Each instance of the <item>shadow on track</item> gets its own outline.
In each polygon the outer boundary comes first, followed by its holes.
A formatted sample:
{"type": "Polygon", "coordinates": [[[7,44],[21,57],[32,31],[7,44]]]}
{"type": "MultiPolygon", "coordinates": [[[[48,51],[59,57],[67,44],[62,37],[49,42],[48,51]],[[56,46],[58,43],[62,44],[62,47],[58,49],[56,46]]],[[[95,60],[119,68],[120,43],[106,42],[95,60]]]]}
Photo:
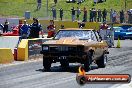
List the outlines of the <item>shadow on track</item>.
{"type": "MultiPolygon", "coordinates": [[[[55,66],[51,67],[51,70],[50,71],[46,71],[43,69],[39,69],[35,71],[46,72],[65,72],[78,73],[78,71],[79,65],[71,65],[67,68],[65,68],[65,69],[60,66],[55,66]]],[[[89,70],[94,70],[99,68],[96,66],[91,66],[91,69],[89,70]]]]}

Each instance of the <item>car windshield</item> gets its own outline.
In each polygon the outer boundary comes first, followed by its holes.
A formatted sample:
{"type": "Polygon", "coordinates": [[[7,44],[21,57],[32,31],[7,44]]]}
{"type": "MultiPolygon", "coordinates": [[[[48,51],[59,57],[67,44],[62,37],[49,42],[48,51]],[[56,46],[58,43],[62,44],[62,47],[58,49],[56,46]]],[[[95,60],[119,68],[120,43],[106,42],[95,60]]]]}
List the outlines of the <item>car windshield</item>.
{"type": "Polygon", "coordinates": [[[89,30],[60,30],[54,38],[55,39],[59,39],[63,37],[74,37],[80,39],[92,39],[92,36],[93,32],[89,30]]]}
{"type": "Polygon", "coordinates": [[[123,28],[119,27],[114,27],[115,32],[125,31],[123,28]]]}

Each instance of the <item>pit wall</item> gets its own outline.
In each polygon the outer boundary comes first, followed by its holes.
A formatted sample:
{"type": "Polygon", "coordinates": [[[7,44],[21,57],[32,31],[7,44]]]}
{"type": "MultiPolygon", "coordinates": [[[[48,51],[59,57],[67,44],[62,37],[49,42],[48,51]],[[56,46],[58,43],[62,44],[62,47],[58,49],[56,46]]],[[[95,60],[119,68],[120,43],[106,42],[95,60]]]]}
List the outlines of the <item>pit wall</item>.
{"type": "Polygon", "coordinates": [[[28,40],[26,39],[22,39],[19,45],[18,44],[17,55],[17,60],[19,61],[23,61],[28,60],[28,40]]]}
{"type": "MultiPolygon", "coordinates": [[[[41,48],[41,44],[44,42],[50,40],[48,39],[37,38],[35,39],[22,39],[18,46],[17,51],[18,52],[14,54],[14,55],[13,57],[13,53],[11,49],[12,48],[0,48],[0,64],[10,63],[14,61],[15,60],[20,61],[24,61],[34,58],[39,55],[40,55],[41,48]],[[14,59],[14,56],[18,58],[14,59]]],[[[38,59],[37,57],[36,59],[38,59]]]]}
{"type": "Polygon", "coordinates": [[[13,62],[14,60],[13,54],[11,49],[9,48],[0,48],[0,64],[4,64],[13,62]]]}

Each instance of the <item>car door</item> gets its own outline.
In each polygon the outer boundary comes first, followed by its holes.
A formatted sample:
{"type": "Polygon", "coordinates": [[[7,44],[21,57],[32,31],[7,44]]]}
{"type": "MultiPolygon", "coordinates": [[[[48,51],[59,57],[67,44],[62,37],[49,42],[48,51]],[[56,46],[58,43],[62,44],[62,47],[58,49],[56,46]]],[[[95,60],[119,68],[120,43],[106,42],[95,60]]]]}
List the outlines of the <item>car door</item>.
{"type": "Polygon", "coordinates": [[[93,39],[95,41],[94,48],[95,48],[94,57],[93,59],[96,59],[102,55],[103,50],[101,48],[101,42],[100,44],[101,41],[99,37],[94,30],[91,34],[92,41],[93,39]]]}

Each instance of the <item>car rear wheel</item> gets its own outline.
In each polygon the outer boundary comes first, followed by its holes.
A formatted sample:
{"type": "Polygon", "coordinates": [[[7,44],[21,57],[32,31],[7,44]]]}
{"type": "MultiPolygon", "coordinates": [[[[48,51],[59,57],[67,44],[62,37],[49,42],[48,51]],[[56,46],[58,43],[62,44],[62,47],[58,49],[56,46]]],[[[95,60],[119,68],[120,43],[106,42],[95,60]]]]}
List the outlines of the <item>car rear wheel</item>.
{"type": "Polygon", "coordinates": [[[43,62],[44,70],[46,71],[50,71],[51,69],[50,70],[51,66],[51,62],[49,58],[44,58],[43,56],[43,62]]]}
{"type": "Polygon", "coordinates": [[[98,68],[104,68],[106,66],[107,60],[107,56],[108,55],[104,54],[100,57],[100,59],[96,61],[96,62],[98,66],[98,68]]]}

